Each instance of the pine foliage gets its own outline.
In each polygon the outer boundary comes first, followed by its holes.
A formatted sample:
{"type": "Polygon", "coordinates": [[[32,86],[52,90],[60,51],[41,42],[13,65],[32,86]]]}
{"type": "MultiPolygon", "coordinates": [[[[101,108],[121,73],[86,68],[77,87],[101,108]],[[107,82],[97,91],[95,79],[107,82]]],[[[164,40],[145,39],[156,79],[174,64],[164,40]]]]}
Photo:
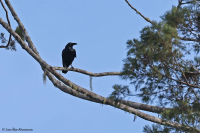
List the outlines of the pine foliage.
{"type": "MultiPolygon", "coordinates": [[[[134,89],[127,86],[125,90],[123,86],[117,85],[114,86],[114,92],[111,94],[112,98],[118,100],[120,95],[127,92],[136,91],[141,99],[143,103],[158,103],[157,106],[164,107],[169,107],[173,109],[161,113],[160,118],[180,123],[184,126],[189,126],[195,128],[199,128],[200,118],[200,86],[199,82],[200,76],[200,57],[199,53],[200,49],[200,0],[182,0],[181,2],[186,4],[179,3],[178,7],[173,6],[171,10],[167,11],[161,18],[161,22],[152,21],[152,25],[144,27],[140,32],[140,39],[135,38],[127,41],[127,48],[128,50],[126,59],[124,59],[124,64],[121,76],[122,79],[130,81],[130,84],[134,84],[134,89]],[[118,94],[115,92],[121,92],[118,94]]],[[[182,132],[186,129],[180,130],[169,127],[162,127],[159,125],[153,125],[152,128],[145,126],[144,128],[144,132],[151,133],[166,132],[166,133],[174,131],[182,132]]]]}

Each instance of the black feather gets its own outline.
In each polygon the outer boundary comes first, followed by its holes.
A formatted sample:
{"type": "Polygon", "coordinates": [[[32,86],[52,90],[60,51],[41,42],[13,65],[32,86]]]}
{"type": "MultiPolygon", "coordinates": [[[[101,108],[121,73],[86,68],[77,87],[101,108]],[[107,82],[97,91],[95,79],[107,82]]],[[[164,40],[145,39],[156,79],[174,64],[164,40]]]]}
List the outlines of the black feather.
{"type": "MultiPolygon", "coordinates": [[[[77,45],[77,43],[73,43],[69,42],[65,47],[65,49],[63,49],[62,54],[62,59],[63,67],[67,68],[71,65],[73,61],[76,56],[76,52],[74,48],[73,50],[73,45],[77,45]]],[[[63,71],[61,72],[66,74],[68,71],[63,70],[63,71]]]]}

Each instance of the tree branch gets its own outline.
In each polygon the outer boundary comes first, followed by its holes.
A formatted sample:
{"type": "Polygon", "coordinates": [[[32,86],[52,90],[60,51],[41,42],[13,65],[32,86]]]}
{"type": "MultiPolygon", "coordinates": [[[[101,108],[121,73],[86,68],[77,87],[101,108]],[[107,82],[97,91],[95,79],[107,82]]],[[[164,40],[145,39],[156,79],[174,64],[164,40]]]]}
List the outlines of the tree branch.
{"type": "Polygon", "coordinates": [[[92,102],[101,103],[95,99],[92,99],[92,98],[85,95],[67,86],[62,83],[56,79],[54,77],[49,71],[47,71],[43,68],[44,71],[46,71],[46,74],[49,79],[53,84],[54,86],[58,88],[62,91],[69,94],[85,100],[92,101],[92,102]]]}
{"type": "Polygon", "coordinates": [[[177,8],[180,8],[181,5],[188,4],[190,4],[195,1],[190,1],[183,3],[181,2],[184,0],[179,0],[179,4],[178,4],[177,8]]]}
{"type": "Polygon", "coordinates": [[[159,114],[167,110],[173,109],[171,108],[164,108],[156,106],[149,105],[135,102],[122,100],[121,103],[133,108],[141,110],[148,111],[154,113],[158,113],[159,114]]]}
{"type": "Polygon", "coordinates": [[[63,67],[52,67],[56,70],[63,70],[72,71],[84,74],[90,76],[97,77],[106,76],[119,75],[122,73],[120,72],[108,72],[98,73],[94,73],[84,70],[76,68],[67,68],[67,69],[63,67]]]}
{"type": "Polygon", "coordinates": [[[134,10],[137,12],[135,13],[137,13],[141,16],[148,22],[152,24],[153,24],[151,20],[148,18],[144,16],[136,9],[127,1],[129,0],[125,0],[130,7],[134,10]]]}
{"type": "MultiPolygon", "coordinates": [[[[2,1],[3,0],[0,0],[1,4],[4,9],[6,13],[6,17],[9,25],[11,28],[10,20],[9,19],[7,10],[4,5],[2,1]]],[[[0,46],[0,48],[7,48],[9,46],[11,39],[11,33],[9,36],[9,40],[6,46],[0,46]]]]}
{"type": "Polygon", "coordinates": [[[21,22],[14,9],[11,4],[9,0],[5,0],[5,1],[13,16],[17,23],[18,23],[19,27],[22,31],[22,33],[24,33],[25,40],[27,41],[29,46],[35,53],[39,55],[38,51],[37,50],[33,44],[31,39],[26,30],[24,27],[24,26],[21,22]]]}
{"type": "MultiPolygon", "coordinates": [[[[86,100],[99,103],[103,103],[101,102],[100,102],[85,95],[83,97],[83,94],[78,92],[63,84],[59,81],[55,79],[53,75],[49,72],[46,73],[46,74],[50,80],[51,80],[55,87],[57,87],[64,92],[69,94],[80,98],[86,100]]],[[[142,110],[151,112],[156,113],[160,113],[165,111],[166,110],[172,109],[170,108],[163,108],[155,106],[147,105],[148,104],[143,104],[135,102],[122,100],[121,103],[128,106],[133,108],[142,110]]]]}

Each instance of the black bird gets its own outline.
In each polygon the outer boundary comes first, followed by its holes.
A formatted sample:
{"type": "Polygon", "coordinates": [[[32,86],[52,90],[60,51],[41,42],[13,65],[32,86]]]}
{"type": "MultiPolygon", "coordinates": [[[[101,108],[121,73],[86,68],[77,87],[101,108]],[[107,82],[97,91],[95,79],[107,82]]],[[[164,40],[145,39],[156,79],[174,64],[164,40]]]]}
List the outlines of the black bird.
{"type": "MultiPolygon", "coordinates": [[[[63,67],[67,68],[71,65],[73,69],[72,63],[75,57],[76,57],[76,52],[74,48],[73,50],[73,45],[77,45],[77,43],[73,43],[69,42],[65,47],[65,49],[63,49],[62,54],[62,59],[63,67]]],[[[62,69],[62,73],[66,73],[69,71],[63,70],[62,69]]]]}

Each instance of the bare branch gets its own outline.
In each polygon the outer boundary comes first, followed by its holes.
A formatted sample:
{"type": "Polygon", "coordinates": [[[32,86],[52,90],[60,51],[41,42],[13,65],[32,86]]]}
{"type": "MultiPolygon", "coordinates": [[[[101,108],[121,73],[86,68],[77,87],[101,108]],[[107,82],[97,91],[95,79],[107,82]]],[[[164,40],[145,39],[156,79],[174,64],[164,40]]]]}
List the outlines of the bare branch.
{"type": "MultiPolygon", "coordinates": [[[[47,75],[50,80],[51,80],[55,87],[57,87],[64,92],[75,96],[85,100],[94,101],[92,102],[102,103],[98,101],[87,96],[86,95],[82,96],[82,93],[80,93],[63,84],[59,81],[55,79],[53,75],[49,72],[46,72],[47,75]],[[75,94],[77,95],[74,95],[75,94]]],[[[151,112],[156,113],[160,113],[165,111],[166,110],[172,109],[170,108],[163,108],[155,106],[147,105],[148,104],[143,104],[135,102],[122,100],[121,103],[128,106],[133,108],[142,110],[151,112]]]]}
{"type": "Polygon", "coordinates": [[[67,86],[62,83],[56,79],[54,77],[51,73],[47,71],[43,68],[44,71],[46,71],[46,74],[51,82],[52,82],[54,86],[58,88],[62,91],[69,94],[85,100],[91,101],[95,102],[100,103],[100,102],[94,99],[92,99],[92,98],[85,95],[67,86]]]}
{"type": "Polygon", "coordinates": [[[9,0],[5,0],[6,3],[12,14],[14,18],[17,22],[19,26],[19,27],[22,31],[22,33],[24,33],[25,40],[27,41],[29,46],[35,53],[39,55],[38,51],[37,50],[33,44],[31,39],[26,30],[24,26],[21,22],[15,11],[12,6],[9,0]]]}
{"type": "MultiPolygon", "coordinates": [[[[147,105],[148,104],[143,104],[135,102],[122,100],[121,103],[125,105],[129,106],[133,108],[143,110],[145,111],[149,111],[155,113],[160,113],[166,110],[172,109],[170,108],[163,108],[155,106],[147,105]]],[[[95,77],[101,76],[99,75],[107,76],[106,73],[94,73],[79,69],[75,68],[74,69],[72,68],[68,68],[66,69],[62,67],[52,67],[56,69],[54,70],[65,70],[78,72],[91,76],[97,76],[95,77]]],[[[114,75],[116,73],[117,76],[118,74],[119,76],[120,72],[108,72],[110,73],[114,73],[111,75],[114,75]]],[[[87,100],[86,98],[85,100],[87,100]]]]}
{"type": "MultiPolygon", "coordinates": [[[[147,105],[138,103],[136,103],[128,101],[124,101],[124,100],[116,106],[116,104],[115,102],[105,98],[107,100],[103,100],[103,102],[104,103],[105,101],[105,104],[113,106],[120,109],[128,112],[131,113],[135,114],[140,117],[153,122],[164,125],[168,125],[178,127],[180,128],[181,126],[181,124],[170,121],[163,121],[162,119],[146,114],[139,111],[130,107],[133,107],[148,111],[155,112],[159,113],[164,111],[168,109],[169,108],[162,108],[154,106],[147,105]],[[128,105],[130,106],[127,106],[128,105]]],[[[69,94],[71,93],[68,92],[72,92],[71,95],[73,95],[80,98],[87,100],[99,103],[101,103],[102,101],[98,101],[96,98],[96,101],[93,100],[95,99],[90,99],[90,97],[85,96],[87,95],[82,95],[82,94],[77,92],[73,92],[71,91],[75,91],[74,90],[66,86],[60,82],[55,79],[48,71],[47,74],[49,78],[55,86],[59,88],[63,91],[69,94]],[[62,88],[64,87],[68,89],[66,89],[62,88]],[[75,93],[76,95],[73,94],[75,93]]],[[[198,129],[194,129],[199,132],[200,132],[198,129]]],[[[190,129],[190,127],[185,127],[188,129],[190,129]]]]}
{"type": "MultiPolygon", "coordinates": [[[[11,28],[10,20],[9,19],[7,10],[4,5],[2,1],[3,0],[0,0],[1,4],[4,9],[6,13],[6,17],[9,25],[11,28]]],[[[11,39],[11,33],[9,36],[9,40],[6,46],[0,46],[0,48],[7,48],[9,46],[11,39]]]]}
{"type": "Polygon", "coordinates": [[[67,68],[67,69],[63,67],[52,67],[56,70],[63,70],[72,71],[80,73],[91,76],[96,77],[105,76],[120,75],[121,72],[108,72],[98,73],[94,73],[84,70],[76,68],[67,68]]]}
{"type": "Polygon", "coordinates": [[[153,24],[151,20],[148,18],[144,16],[136,9],[127,1],[129,0],[125,0],[130,7],[134,10],[137,12],[135,13],[137,13],[141,16],[148,22],[152,24],[153,24]]]}
{"type": "Polygon", "coordinates": [[[135,102],[122,100],[121,103],[122,103],[130,107],[141,110],[148,111],[154,113],[159,113],[159,114],[167,110],[173,109],[171,108],[164,108],[156,106],[155,106],[144,104],[139,103],[135,102]]]}

